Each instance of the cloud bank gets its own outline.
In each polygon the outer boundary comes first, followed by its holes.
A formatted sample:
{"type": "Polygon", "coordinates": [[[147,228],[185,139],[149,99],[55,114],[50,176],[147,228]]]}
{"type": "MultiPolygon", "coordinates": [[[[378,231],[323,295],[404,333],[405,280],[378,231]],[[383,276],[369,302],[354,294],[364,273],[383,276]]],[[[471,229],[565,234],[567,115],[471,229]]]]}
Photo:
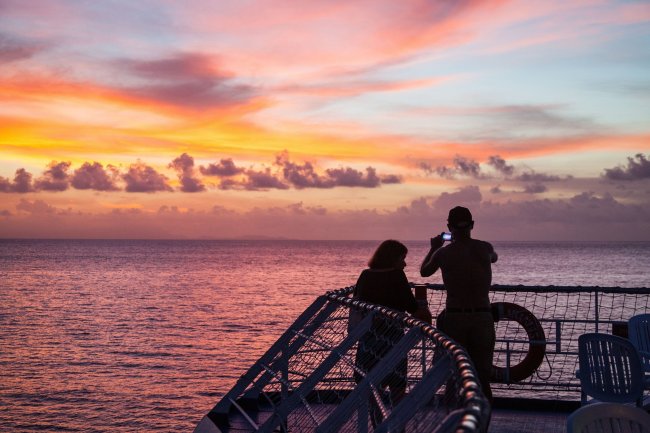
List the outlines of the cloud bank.
{"type": "MultiPolygon", "coordinates": [[[[286,151],[276,157],[275,161],[269,166],[243,168],[239,166],[230,158],[196,167],[193,157],[185,152],[173,160],[166,166],[175,172],[180,184],[179,191],[187,193],[205,192],[207,188],[201,177],[217,177],[220,181],[217,188],[255,191],[277,189],[333,188],[340,187],[376,188],[384,184],[397,184],[402,182],[402,178],[394,174],[378,175],[376,169],[369,166],[363,171],[348,167],[332,168],[319,172],[311,162],[298,163],[290,161],[286,151]]],[[[52,161],[40,177],[33,182],[33,175],[22,168],[16,171],[13,181],[0,176],[0,192],[9,193],[18,193],[64,191],[71,187],[78,190],[115,191],[123,191],[133,193],[146,193],[169,192],[174,190],[168,177],[151,166],[139,161],[131,165],[122,173],[118,167],[110,165],[104,166],[98,162],[85,162],[70,175],[71,163],[52,161]],[[125,184],[121,188],[119,182],[125,184]]]]}
{"type": "Polygon", "coordinates": [[[497,203],[485,199],[479,187],[470,186],[431,197],[422,197],[391,211],[378,211],[372,208],[344,211],[330,211],[320,206],[306,206],[299,201],[283,206],[256,208],[241,213],[217,203],[206,211],[182,210],[172,205],[164,205],[155,210],[122,209],[101,213],[85,213],[56,207],[42,200],[23,199],[12,209],[0,209],[0,237],[163,238],[195,239],[253,237],[274,237],[300,239],[378,239],[393,238],[405,240],[426,239],[437,232],[444,230],[448,210],[455,205],[464,205],[472,210],[476,224],[475,237],[491,240],[538,240],[542,241],[573,240],[650,240],[650,204],[636,205],[623,203],[608,194],[580,193],[566,199],[554,200],[547,199],[497,203]]]}

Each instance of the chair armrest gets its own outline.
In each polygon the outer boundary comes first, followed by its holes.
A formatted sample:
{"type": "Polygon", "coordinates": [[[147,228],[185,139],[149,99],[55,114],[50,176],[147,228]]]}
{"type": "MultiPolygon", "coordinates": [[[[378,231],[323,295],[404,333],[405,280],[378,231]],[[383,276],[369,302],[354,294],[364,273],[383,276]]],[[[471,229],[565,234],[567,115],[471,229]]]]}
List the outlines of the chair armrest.
{"type": "Polygon", "coordinates": [[[649,391],[650,387],[650,352],[644,351],[638,351],[642,362],[642,366],[644,370],[644,378],[643,376],[644,384],[644,389],[649,391]]]}
{"type": "Polygon", "coordinates": [[[644,369],[648,372],[650,367],[650,352],[646,351],[638,350],[637,351],[641,359],[642,364],[644,369]]]}
{"type": "Polygon", "coordinates": [[[646,359],[650,359],[650,352],[647,351],[637,350],[638,353],[645,362],[646,359]]]}

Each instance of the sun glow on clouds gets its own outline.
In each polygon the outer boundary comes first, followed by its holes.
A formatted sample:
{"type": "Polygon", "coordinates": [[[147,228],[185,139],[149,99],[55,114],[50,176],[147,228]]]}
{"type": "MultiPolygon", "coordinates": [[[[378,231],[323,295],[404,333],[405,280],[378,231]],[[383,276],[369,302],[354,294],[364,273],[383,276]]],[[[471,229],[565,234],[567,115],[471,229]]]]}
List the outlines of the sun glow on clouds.
{"type": "MultiPolygon", "coordinates": [[[[472,206],[495,224],[500,211],[533,221],[531,209],[546,209],[554,223],[572,225],[559,216],[565,208],[595,205],[627,215],[650,215],[647,162],[650,145],[648,61],[642,47],[650,44],[650,7],[644,3],[620,1],[532,2],[496,0],[455,2],[365,0],[354,2],[259,0],[251,2],[121,2],[111,4],[70,2],[4,2],[0,23],[0,236],[46,236],[51,217],[68,227],[67,236],[208,237],[255,235],[271,220],[278,231],[266,235],[313,238],[331,236],[321,226],[347,237],[391,237],[393,232],[416,239],[431,218],[441,218],[454,201],[472,206]],[[118,219],[133,227],[117,227],[118,219]]],[[[500,236],[520,239],[526,232],[515,229],[500,236]]],[[[650,233],[640,221],[636,231],[650,233]]]]}

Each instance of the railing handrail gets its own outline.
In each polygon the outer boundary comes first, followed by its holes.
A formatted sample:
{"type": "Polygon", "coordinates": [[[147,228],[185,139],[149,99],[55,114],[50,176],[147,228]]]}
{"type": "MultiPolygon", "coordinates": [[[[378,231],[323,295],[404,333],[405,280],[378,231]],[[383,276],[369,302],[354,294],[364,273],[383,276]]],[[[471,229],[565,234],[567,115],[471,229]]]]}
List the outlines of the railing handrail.
{"type": "MultiPolygon", "coordinates": [[[[575,286],[495,284],[491,286],[490,297],[493,303],[507,302],[517,304],[533,313],[546,332],[546,336],[544,344],[546,348],[543,367],[525,381],[499,384],[498,388],[505,391],[540,390],[557,391],[557,395],[550,398],[558,398],[560,392],[567,391],[561,397],[571,399],[575,391],[580,389],[573,370],[577,368],[578,352],[576,339],[581,333],[590,332],[610,333],[625,336],[627,320],[634,315],[647,310],[650,301],[650,287],[575,286]]],[[[519,345],[526,344],[526,336],[518,333],[517,326],[512,327],[506,323],[500,327],[502,334],[497,335],[497,345],[495,349],[495,361],[498,353],[505,357],[506,365],[509,365],[511,356],[527,353],[519,345]]],[[[429,293],[428,299],[435,324],[436,318],[445,307],[445,284],[411,283],[412,289],[425,288],[429,293]]],[[[529,338],[528,343],[538,342],[529,338]]],[[[500,357],[501,366],[505,358],[500,357]]]]}
{"type": "Polygon", "coordinates": [[[382,306],[361,301],[348,297],[353,293],[354,285],[344,288],[327,292],[326,296],[329,300],[351,308],[383,315],[410,328],[419,327],[422,334],[447,350],[451,354],[452,360],[456,367],[458,375],[463,378],[461,385],[462,405],[464,412],[459,425],[463,426],[461,431],[480,431],[483,423],[489,416],[490,405],[480,389],[480,385],[472,364],[464,348],[448,337],[435,327],[410,315],[382,306]]]}
{"type": "MultiPolygon", "coordinates": [[[[287,425],[291,412],[299,413],[290,421],[308,431],[331,431],[349,420],[352,412],[370,410],[367,403],[369,397],[382,413],[382,420],[378,427],[381,432],[403,427],[422,409],[430,405],[431,421],[418,424],[426,432],[439,428],[439,423],[445,427],[444,431],[477,433],[485,431],[490,417],[490,405],[482,391],[472,363],[464,349],[436,328],[405,313],[350,298],[354,285],[319,296],[237,382],[203,419],[195,429],[195,433],[212,432],[214,426],[228,425],[231,415],[250,421],[256,432],[269,432],[287,425]],[[400,360],[413,349],[422,355],[422,373],[417,369],[408,369],[404,378],[411,388],[404,398],[395,401],[389,412],[385,412],[383,397],[376,389],[387,386],[382,384],[387,373],[396,369],[400,360]],[[399,338],[374,366],[368,367],[357,363],[353,349],[369,333],[384,332],[385,324],[396,330],[401,327],[410,329],[399,338]],[[335,408],[324,418],[317,417],[310,407],[312,397],[317,402],[329,399],[327,391],[333,391],[337,398],[343,397],[335,408]],[[343,375],[344,383],[354,388],[329,389],[318,386],[332,379],[327,375],[333,371],[343,375]],[[350,309],[370,312],[357,324],[350,328],[347,315],[350,309]],[[270,415],[258,421],[248,416],[249,409],[258,410],[258,402],[269,407],[264,411],[270,415]],[[296,379],[292,362],[305,364],[305,374],[296,379]],[[304,358],[303,348],[322,356],[304,358]],[[377,318],[381,319],[381,329],[372,330],[377,318]],[[445,395],[435,395],[439,390],[444,390],[445,395]],[[336,367],[340,361],[345,368],[336,367]],[[356,379],[355,374],[362,376],[361,380],[356,379]]],[[[363,415],[353,415],[361,427],[368,421],[363,415]]],[[[367,412],[372,421],[373,413],[367,412]]]]}
{"type": "MultiPolygon", "coordinates": [[[[634,288],[613,286],[559,286],[553,285],[539,286],[499,284],[495,284],[491,286],[491,292],[527,292],[546,293],[550,292],[563,293],[592,293],[596,292],[601,293],[640,294],[650,294],[650,288],[646,287],[638,287],[634,288]]],[[[442,291],[446,290],[444,284],[420,283],[410,283],[412,287],[424,287],[431,290],[442,291]]]]}

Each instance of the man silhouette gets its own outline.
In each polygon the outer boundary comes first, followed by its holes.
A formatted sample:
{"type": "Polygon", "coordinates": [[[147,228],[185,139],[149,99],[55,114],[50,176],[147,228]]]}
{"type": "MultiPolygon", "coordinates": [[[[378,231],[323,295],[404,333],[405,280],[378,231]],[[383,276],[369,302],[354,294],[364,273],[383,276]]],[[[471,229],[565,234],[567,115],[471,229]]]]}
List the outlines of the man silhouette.
{"type": "Polygon", "coordinates": [[[441,269],[444,286],[447,293],[446,310],[442,323],[437,323],[441,330],[459,343],[466,349],[476,368],[483,392],[491,402],[492,394],[489,381],[495,342],[495,332],[489,297],[492,275],[491,264],[497,261],[498,256],[490,243],[470,238],[474,223],[471,213],[468,208],[457,206],[449,211],[447,224],[452,236],[451,242],[445,246],[441,235],[430,239],[431,248],[422,263],[420,271],[422,277],[427,277],[441,269]]]}

